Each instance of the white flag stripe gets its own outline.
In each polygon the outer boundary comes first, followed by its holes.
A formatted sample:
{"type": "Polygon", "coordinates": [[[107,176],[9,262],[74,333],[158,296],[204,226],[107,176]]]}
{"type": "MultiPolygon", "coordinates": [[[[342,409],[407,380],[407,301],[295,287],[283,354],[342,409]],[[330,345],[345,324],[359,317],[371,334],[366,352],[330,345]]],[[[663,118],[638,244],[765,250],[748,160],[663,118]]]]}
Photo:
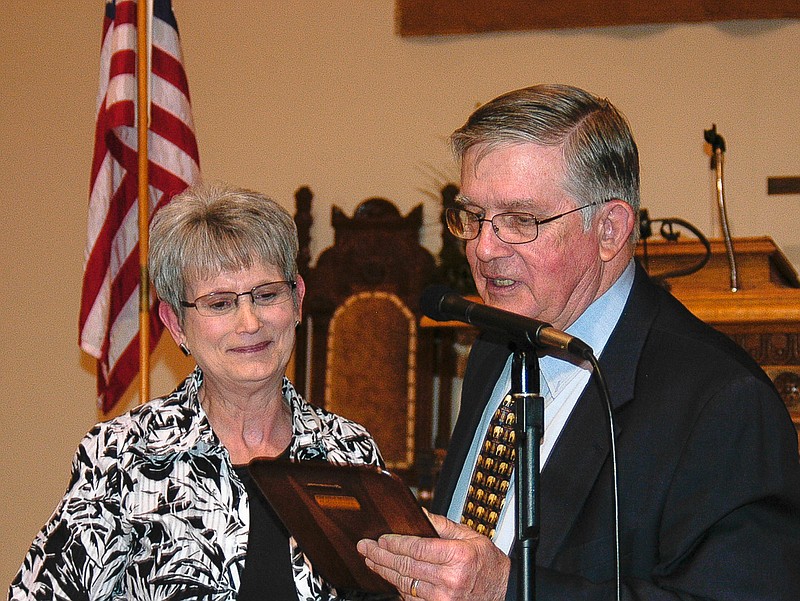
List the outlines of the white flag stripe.
{"type": "Polygon", "coordinates": [[[179,89],[175,87],[172,83],[155,75],[151,77],[152,86],[151,89],[151,97],[154,103],[178,118],[186,124],[193,127],[190,104],[187,98],[179,93],[179,89]]]}
{"type": "Polygon", "coordinates": [[[170,171],[185,181],[195,181],[199,176],[199,167],[197,163],[179,147],[166,138],[152,132],[150,132],[149,141],[151,148],[158,149],[159,154],[153,158],[152,162],[170,171]]]}
{"type": "Polygon", "coordinates": [[[130,296],[129,296],[117,318],[111,326],[111,335],[109,341],[109,347],[108,351],[109,363],[112,367],[116,364],[120,356],[138,333],[139,329],[139,288],[138,284],[130,296]]]}
{"type": "Polygon", "coordinates": [[[96,297],[86,321],[85,326],[81,332],[80,345],[82,349],[88,354],[98,359],[102,356],[102,346],[105,338],[104,333],[108,319],[108,308],[110,293],[110,279],[107,274],[99,293],[96,297]]]}
{"type": "Polygon", "coordinates": [[[171,55],[177,61],[182,63],[182,55],[178,38],[175,34],[175,30],[169,25],[158,19],[154,19],[152,27],[153,33],[153,46],[158,48],[171,55]]]}

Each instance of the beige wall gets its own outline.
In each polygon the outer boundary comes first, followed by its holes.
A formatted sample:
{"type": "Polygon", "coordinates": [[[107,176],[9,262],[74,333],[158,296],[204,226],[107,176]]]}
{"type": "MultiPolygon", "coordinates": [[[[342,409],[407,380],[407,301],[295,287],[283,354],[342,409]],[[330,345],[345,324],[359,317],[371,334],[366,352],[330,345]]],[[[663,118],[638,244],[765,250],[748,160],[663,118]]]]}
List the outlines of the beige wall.
{"type": "MultiPolygon", "coordinates": [[[[424,244],[438,251],[437,205],[430,195],[443,180],[456,176],[444,140],[475,105],[509,89],[541,81],[559,81],[578,85],[611,98],[631,119],[642,156],[643,203],[653,217],[682,216],[710,235],[717,235],[713,178],[702,144],[702,132],[714,122],[727,141],[726,185],[733,235],[773,235],[796,266],[800,265],[799,196],[766,196],[766,177],[800,174],[800,21],[759,21],[482,35],[428,39],[402,39],[394,35],[392,0],[238,0],[174,0],[183,40],[203,169],[207,178],[228,180],[264,191],[291,208],[295,187],[308,183],[316,193],[313,256],[331,243],[330,208],[333,203],[350,213],[359,201],[375,194],[393,199],[404,211],[425,202],[424,244]]],[[[2,340],[5,348],[0,381],[0,467],[0,586],[11,580],[30,541],[64,491],[71,455],[82,434],[95,422],[93,364],[78,351],[76,327],[85,234],[87,191],[97,79],[102,0],[63,3],[4,0],[0,6],[0,80],[2,87],[0,184],[2,191],[2,340]]],[[[166,392],[189,366],[165,343],[154,360],[153,394],[166,392]]]]}

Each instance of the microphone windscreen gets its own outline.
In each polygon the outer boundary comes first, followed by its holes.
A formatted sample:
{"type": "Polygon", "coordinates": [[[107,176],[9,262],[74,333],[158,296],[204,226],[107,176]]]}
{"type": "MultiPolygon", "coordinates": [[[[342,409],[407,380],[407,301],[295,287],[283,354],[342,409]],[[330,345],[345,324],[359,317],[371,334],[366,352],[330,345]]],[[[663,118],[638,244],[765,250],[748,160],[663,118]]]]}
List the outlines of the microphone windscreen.
{"type": "Polygon", "coordinates": [[[441,310],[441,303],[445,296],[456,293],[451,289],[445,285],[431,285],[424,290],[420,298],[420,309],[424,315],[436,321],[447,321],[451,318],[441,310]]]}

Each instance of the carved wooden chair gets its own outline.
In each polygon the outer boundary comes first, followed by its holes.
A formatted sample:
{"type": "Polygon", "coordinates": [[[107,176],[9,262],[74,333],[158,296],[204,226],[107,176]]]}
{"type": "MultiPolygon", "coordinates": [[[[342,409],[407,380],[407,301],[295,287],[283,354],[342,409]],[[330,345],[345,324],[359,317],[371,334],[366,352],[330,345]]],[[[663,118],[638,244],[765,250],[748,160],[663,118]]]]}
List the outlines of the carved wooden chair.
{"type": "Polygon", "coordinates": [[[392,203],[382,198],[370,198],[359,204],[351,219],[336,207],[332,208],[331,222],[335,232],[334,244],[321,253],[315,266],[311,268],[309,251],[312,193],[307,187],[296,192],[297,222],[300,239],[299,270],[307,285],[303,321],[298,330],[294,377],[299,390],[312,402],[363,424],[377,440],[388,467],[418,491],[423,501],[432,486],[433,445],[432,422],[434,337],[431,332],[420,328],[419,298],[424,287],[432,281],[436,268],[435,258],[418,242],[422,221],[422,204],[403,217],[392,203]]]}

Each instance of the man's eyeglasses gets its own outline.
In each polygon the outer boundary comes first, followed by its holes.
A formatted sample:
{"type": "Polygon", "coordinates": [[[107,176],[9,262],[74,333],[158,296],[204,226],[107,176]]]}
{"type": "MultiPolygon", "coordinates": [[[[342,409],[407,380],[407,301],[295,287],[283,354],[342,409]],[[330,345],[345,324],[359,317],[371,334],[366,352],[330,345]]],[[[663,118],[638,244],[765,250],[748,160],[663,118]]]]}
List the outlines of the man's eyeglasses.
{"type": "Polygon", "coordinates": [[[181,306],[196,309],[200,315],[210,317],[227,315],[233,312],[238,306],[239,298],[243,296],[249,296],[255,306],[262,307],[272,306],[285,302],[291,298],[297,285],[295,281],[277,281],[258,285],[248,291],[239,293],[233,292],[216,292],[198,297],[192,302],[180,301],[181,306]]]}
{"type": "Polygon", "coordinates": [[[465,240],[472,240],[478,237],[484,222],[490,223],[494,232],[501,241],[510,244],[522,244],[534,241],[538,236],[539,226],[554,221],[572,213],[607,202],[603,201],[586,204],[554,216],[540,219],[530,213],[524,212],[507,212],[496,214],[490,219],[486,219],[479,214],[460,207],[446,209],[446,220],[449,231],[458,238],[465,240]]]}

